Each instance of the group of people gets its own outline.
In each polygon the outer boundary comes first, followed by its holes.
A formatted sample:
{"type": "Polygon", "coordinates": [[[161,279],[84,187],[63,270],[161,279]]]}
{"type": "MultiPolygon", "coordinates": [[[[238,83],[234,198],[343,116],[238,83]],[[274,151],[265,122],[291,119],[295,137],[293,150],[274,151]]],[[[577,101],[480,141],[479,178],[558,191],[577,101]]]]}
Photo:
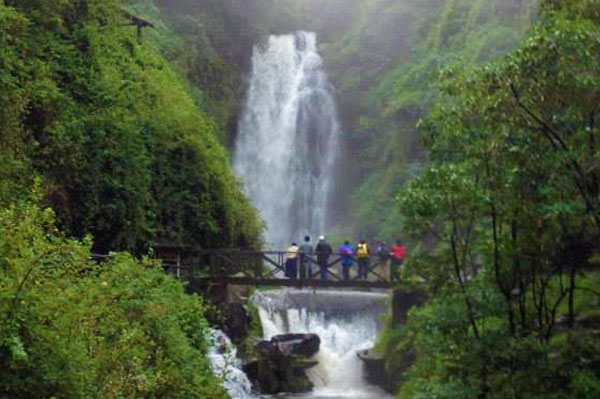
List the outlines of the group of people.
{"type": "MultiPolygon", "coordinates": [[[[384,269],[389,260],[390,266],[390,280],[399,282],[399,270],[405,259],[407,254],[406,248],[400,239],[389,249],[381,240],[377,242],[374,254],[366,240],[362,239],[355,245],[346,239],[337,252],[341,257],[342,277],[344,281],[350,280],[350,271],[355,262],[358,264],[358,278],[366,281],[368,274],[372,256],[375,255],[378,265],[384,269]]],[[[330,256],[335,252],[324,236],[319,236],[319,241],[314,249],[310,242],[310,236],[305,236],[303,245],[298,246],[294,241],[287,251],[285,261],[285,276],[291,279],[300,279],[313,278],[313,267],[315,260],[312,256],[316,254],[316,265],[319,269],[321,280],[327,280],[328,269],[330,256]]]]}
{"type": "Polygon", "coordinates": [[[333,252],[331,245],[327,243],[324,236],[319,236],[319,241],[314,249],[310,242],[310,236],[305,236],[303,245],[298,246],[295,242],[287,249],[285,264],[285,276],[291,279],[299,279],[313,278],[313,267],[314,261],[311,255],[316,255],[316,262],[319,269],[321,280],[327,280],[327,265],[330,257],[333,252]]]}

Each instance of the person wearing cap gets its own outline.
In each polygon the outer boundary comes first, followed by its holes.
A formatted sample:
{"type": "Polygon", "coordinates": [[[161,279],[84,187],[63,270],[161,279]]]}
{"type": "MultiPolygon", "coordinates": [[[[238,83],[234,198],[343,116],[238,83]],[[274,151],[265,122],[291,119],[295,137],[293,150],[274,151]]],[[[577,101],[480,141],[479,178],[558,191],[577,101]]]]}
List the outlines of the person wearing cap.
{"type": "Polygon", "coordinates": [[[330,255],[334,252],[330,244],[326,242],[325,238],[322,234],[319,238],[319,241],[315,249],[317,257],[317,262],[319,266],[320,270],[320,275],[322,280],[327,280],[327,267],[329,260],[330,255]]]}

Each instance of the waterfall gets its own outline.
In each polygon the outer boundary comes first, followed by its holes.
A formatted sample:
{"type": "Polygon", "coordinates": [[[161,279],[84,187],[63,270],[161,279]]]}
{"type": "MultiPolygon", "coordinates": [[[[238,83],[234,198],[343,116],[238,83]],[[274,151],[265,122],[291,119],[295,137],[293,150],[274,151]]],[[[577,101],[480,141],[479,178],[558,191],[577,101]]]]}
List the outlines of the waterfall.
{"type": "Polygon", "coordinates": [[[314,398],[362,398],[375,399],[392,397],[379,388],[367,384],[364,380],[362,363],[355,353],[360,350],[370,348],[373,344],[381,327],[379,318],[388,298],[388,294],[351,291],[328,291],[294,290],[290,289],[259,293],[254,296],[258,306],[265,339],[269,339],[274,335],[288,333],[317,333],[321,339],[321,348],[315,359],[320,363],[314,368],[309,370],[309,376],[316,389],[307,397],[314,398]]]}
{"type": "Polygon", "coordinates": [[[239,124],[233,162],[235,171],[244,184],[246,192],[267,223],[266,241],[268,246],[277,249],[287,248],[290,242],[308,234],[314,237],[323,234],[327,219],[327,211],[340,133],[340,128],[332,86],[322,68],[322,58],[318,55],[315,33],[297,32],[289,35],[270,36],[267,42],[254,48],[252,59],[252,69],[246,102],[239,124]]]}
{"type": "Polygon", "coordinates": [[[252,393],[252,386],[246,375],[242,370],[242,365],[237,356],[237,350],[225,333],[216,329],[209,329],[208,334],[209,349],[208,356],[211,367],[215,375],[223,379],[223,385],[232,399],[251,399],[256,397],[252,393]]]}

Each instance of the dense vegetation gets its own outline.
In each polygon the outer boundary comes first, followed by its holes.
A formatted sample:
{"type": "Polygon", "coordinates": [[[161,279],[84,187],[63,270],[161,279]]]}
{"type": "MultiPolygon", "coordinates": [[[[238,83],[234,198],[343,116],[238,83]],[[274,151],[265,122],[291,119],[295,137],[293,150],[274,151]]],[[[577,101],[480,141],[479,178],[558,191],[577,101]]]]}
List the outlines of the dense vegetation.
{"type": "Polygon", "coordinates": [[[394,205],[395,197],[410,178],[418,174],[424,156],[415,125],[439,99],[435,81],[439,69],[451,64],[470,65],[483,62],[516,46],[535,13],[537,1],[531,0],[400,0],[363,0],[359,1],[331,0],[326,2],[308,0],[308,9],[312,11],[312,27],[320,33],[320,40],[328,71],[336,86],[345,134],[344,168],[347,172],[341,176],[342,190],[349,194],[349,202],[340,204],[341,231],[368,237],[380,237],[391,243],[401,231],[397,209],[394,205]]]}
{"type": "Polygon", "coordinates": [[[258,0],[254,1],[238,0],[128,0],[128,9],[138,15],[160,23],[154,33],[149,31],[160,51],[190,83],[194,99],[217,123],[223,134],[221,138],[222,142],[231,147],[237,132],[237,121],[244,98],[245,77],[249,70],[251,57],[254,45],[263,41],[269,33],[288,32],[300,27],[300,8],[298,2],[291,0],[258,0]]]}
{"type": "Polygon", "coordinates": [[[228,164],[228,154],[219,142],[217,125],[194,101],[186,84],[158,53],[149,36],[143,46],[137,43],[136,28],[129,24],[118,1],[6,1],[0,7],[0,52],[0,126],[1,176],[0,203],[6,204],[25,192],[34,175],[42,177],[47,197],[57,213],[61,228],[75,237],[93,234],[95,251],[122,250],[144,252],[158,239],[177,243],[207,247],[259,246],[260,226],[256,213],[245,198],[228,164]]]}
{"type": "Polygon", "coordinates": [[[67,238],[55,228],[53,212],[38,205],[39,200],[16,202],[0,211],[0,340],[0,397],[13,399],[50,398],[64,399],[81,398],[227,398],[226,394],[210,371],[206,356],[204,306],[199,298],[185,293],[180,283],[165,274],[159,264],[150,260],[136,261],[128,254],[115,254],[100,265],[89,260],[91,245],[89,240],[78,242],[67,238]]]}
{"type": "Polygon", "coordinates": [[[381,344],[388,354],[388,365],[398,378],[400,398],[596,398],[600,396],[600,349],[598,338],[600,329],[598,284],[600,164],[597,141],[600,110],[600,3],[596,0],[550,0],[542,2],[540,17],[516,51],[480,67],[447,68],[442,73],[440,101],[421,124],[429,153],[427,165],[401,196],[400,208],[406,232],[415,243],[405,278],[420,279],[436,289],[426,307],[412,311],[408,325],[389,331],[381,344]],[[417,353],[417,361],[410,369],[403,361],[407,352],[417,353]]]}
{"type": "Polygon", "coordinates": [[[599,293],[600,181],[598,118],[600,111],[600,4],[598,0],[542,0],[539,8],[534,0],[180,0],[0,0],[0,396],[15,398],[140,398],[222,398],[226,396],[206,364],[204,305],[198,297],[188,295],[152,261],[115,253],[101,265],[89,261],[91,251],[127,250],[144,255],[157,240],[206,247],[259,247],[261,225],[228,166],[226,146],[233,140],[251,48],[267,33],[282,33],[300,28],[317,30],[328,70],[336,85],[345,129],[345,174],[339,182],[350,199],[338,202],[344,232],[389,238],[401,231],[413,242],[403,279],[431,286],[430,303],[412,312],[407,325],[387,330],[380,344],[401,398],[573,398],[590,399],[600,397],[599,293]],[[141,43],[126,11],[150,20],[155,27],[144,29],[141,43]],[[414,124],[427,113],[421,124],[426,159],[414,124]]]}
{"type": "Polygon", "coordinates": [[[156,33],[143,32],[140,42],[128,12],[133,5],[116,0],[0,0],[0,398],[224,398],[228,397],[209,368],[207,357],[205,306],[199,297],[185,293],[182,284],[164,273],[158,262],[112,251],[129,250],[137,256],[150,253],[157,242],[205,247],[259,247],[262,226],[254,208],[249,204],[229,166],[229,155],[221,143],[223,135],[216,120],[209,114],[202,89],[187,84],[183,67],[169,64],[163,56],[170,44],[182,41],[158,19],[153,21],[156,33]],[[113,253],[101,264],[90,260],[92,252],[113,253]]]}

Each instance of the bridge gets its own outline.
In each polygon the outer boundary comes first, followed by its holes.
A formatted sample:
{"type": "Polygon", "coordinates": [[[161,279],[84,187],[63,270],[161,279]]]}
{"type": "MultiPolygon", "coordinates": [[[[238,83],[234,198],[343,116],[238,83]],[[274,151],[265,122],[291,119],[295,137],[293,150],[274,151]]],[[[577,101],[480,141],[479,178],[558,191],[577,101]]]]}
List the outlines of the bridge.
{"type": "MultiPolygon", "coordinates": [[[[392,302],[392,325],[405,324],[408,311],[415,304],[420,305],[427,300],[428,287],[424,286],[400,287],[392,282],[390,278],[389,259],[371,255],[366,279],[359,278],[357,274],[357,258],[353,256],[354,264],[351,268],[351,273],[347,281],[342,277],[341,268],[342,254],[332,254],[326,266],[327,272],[327,280],[320,279],[320,270],[317,264],[316,254],[305,255],[305,260],[312,265],[312,273],[304,278],[285,278],[285,259],[289,253],[273,251],[259,252],[232,250],[201,250],[178,247],[172,247],[175,251],[163,251],[157,257],[162,260],[165,271],[189,283],[188,289],[192,292],[207,292],[207,288],[215,287],[220,291],[227,291],[226,287],[231,285],[280,287],[351,288],[362,288],[393,289],[392,302]]],[[[93,255],[92,259],[101,262],[107,259],[111,255],[93,255]]]]}
{"type": "Polygon", "coordinates": [[[300,269],[300,261],[305,263],[307,271],[304,277],[297,276],[293,278],[286,277],[286,260],[289,254],[281,251],[265,251],[261,252],[232,250],[196,250],[187,254],[184,262],[179,254],[173,257],[161,256],[165,270],[181,279],[188,280],[191,287],[196,288],[218,285],[242,285],[280,287],[363,288],[392,288],[388,260],[375,255],[371,255],[365,278],[358,276],[358,259],[354,256],[349,278],[345,279],[341,270],[342,254],[330,254],[326,267],[327,279],[321,279],[320,270],[317,261],[317,254],[298,254],[297,269],[300,269]],[[311,269],[310,275],[307,269],[311,269]]]}

